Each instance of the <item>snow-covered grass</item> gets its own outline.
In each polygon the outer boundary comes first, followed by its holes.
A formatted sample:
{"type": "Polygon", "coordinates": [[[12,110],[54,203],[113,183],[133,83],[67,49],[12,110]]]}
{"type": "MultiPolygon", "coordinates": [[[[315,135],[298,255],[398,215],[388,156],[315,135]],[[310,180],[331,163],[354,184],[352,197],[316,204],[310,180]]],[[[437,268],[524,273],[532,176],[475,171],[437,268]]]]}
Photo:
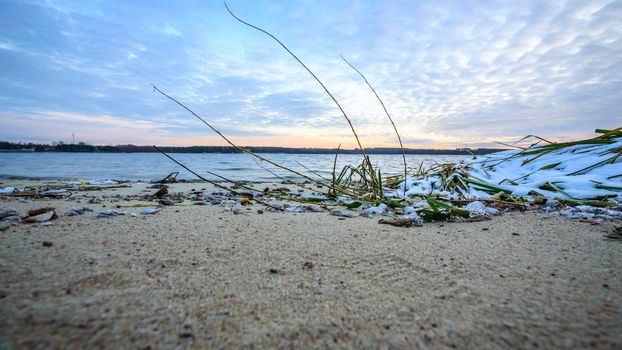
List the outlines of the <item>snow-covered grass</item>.
{"type": "Polygon", "coordinates": [[[620,128],[611,131],[605,130],[596,130],[603,135],[590,139],[564,143],[548,143],[544,145],[538,144],[527,148],[505,151],[478,157],[453,164],[438,164],[425,171],[407,177],[406,181],[401,182],[395,190],[386,194],[393,197],[403,197],[405,188],[405,196],[433,196],[450,200],[504,198],[531,200],[541,197],[581,203],[588,201],[594,204],[609,202],[613,203],[622,201],[622,132],[620,128]]]}

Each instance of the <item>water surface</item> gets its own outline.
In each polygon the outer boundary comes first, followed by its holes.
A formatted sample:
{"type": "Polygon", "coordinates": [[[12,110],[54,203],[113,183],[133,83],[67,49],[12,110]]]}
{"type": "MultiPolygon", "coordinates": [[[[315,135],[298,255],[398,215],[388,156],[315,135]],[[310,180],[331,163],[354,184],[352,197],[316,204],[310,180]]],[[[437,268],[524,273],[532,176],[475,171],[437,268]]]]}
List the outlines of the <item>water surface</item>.
{"type": "MultiPolygon", "coordinates": [[[[30,153],[0,153],[0,177],[64,178],[134,180],[147,180],[160,179],[172,172],[179,171],[179,178],[192,179],[197,178],[161,154],[153,153],[91,153],[34,152],[30,153]]],[[[260,166],[251,155],[242,154],[200,153],[202,154],[172,154],[170,155],[197,173],[209,179],[218,179],[205,172],[210,171],[234,180],[265,181],[275,181],[275,176],[260,166]]],[[[326,154],[261,154],[265,157],[289,168],[308,174],[314,175],[302,165],[322,176],[331,177],[334,155],[326,154]]],[[[380,167],[384,175],[394,175],[403,171],[403,163],[401,155],[370,155],[372,163],[380,167]]],[[[407,155],[408,167],[417,168],[423,162],[424,166],[439,162],[450,162],[465,159],[464,155],[407,155]]],[[[361,155],[348,154],[339,156],[337,164],[338,171],[347,164],[361,164],[361,155]]],[[[265,163],[261,164],[269,170],[287,179],[300,180],[297,176],[265,163]]]]}

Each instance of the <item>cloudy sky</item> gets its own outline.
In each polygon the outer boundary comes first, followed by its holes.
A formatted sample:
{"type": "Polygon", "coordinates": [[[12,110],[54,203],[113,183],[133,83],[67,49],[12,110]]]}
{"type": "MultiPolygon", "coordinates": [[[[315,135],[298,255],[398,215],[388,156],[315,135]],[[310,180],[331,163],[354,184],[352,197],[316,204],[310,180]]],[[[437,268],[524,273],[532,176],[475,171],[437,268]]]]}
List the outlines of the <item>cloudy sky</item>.
{"type": "MultiPolygon", "coordinates": [[[[590,136],[595,128],[622,127],[622,0],[538,1],[316,1],[257,1],[229,0],[228,5],[242,18],[273,33],[306,63],[335,95],[351,118],[365,147],[397,145],[396,137],[379,103],[361,79],[339,56],[343,55],[366,75],[386,104],[408,147],[492,146],[494,141],[506,141],[532,134],[559,140],[590,136]]],[[[151,88],[152,83],[190,107],[239,144],[250,145],[329,147],[356,145],[344,117],[309,74],[269,37],[232,19],[221,1],[110,1],[0,0],[0,140],[45,142],[70,141],[74,132],[78,141],[94,144],[220,145],[224,143],[197,120],[151,88]]]]}

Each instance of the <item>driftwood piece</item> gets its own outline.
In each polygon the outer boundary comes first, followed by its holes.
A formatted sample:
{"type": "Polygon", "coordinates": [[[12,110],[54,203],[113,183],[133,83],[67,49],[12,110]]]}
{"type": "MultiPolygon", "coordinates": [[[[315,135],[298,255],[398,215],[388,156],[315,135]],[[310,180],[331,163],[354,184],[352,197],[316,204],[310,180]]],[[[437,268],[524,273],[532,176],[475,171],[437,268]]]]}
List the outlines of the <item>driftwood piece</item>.
{"type": "Polygon", "coordinates": [[[118,184],[120,185],[100,186],[82,186],[71,188],[71,190],[78,191],[96,191],[109,189],[120,188],[129,188],[133,187],[129,184],[118,184]]]}
{"type": "MultiPolygon", "coordinates": [[[[164,179],[158,180],[150,181],[150,183],[155,184],[176,183],[178,182],[177,177],[179,174],[179,172],[173,172],[162,178],[164,179]]],[[[158,187],[154,187],[152,188],[156,188],[158,187]]]]}
{"type": "Polygon", "coordinates": [[[422,224],[416,222],[410,219],[401,218],[398,218],[394,219],[381,219],[377,222],[381,224],[386,224],[398,227],[407,227],[422,226],[422,224]]]}

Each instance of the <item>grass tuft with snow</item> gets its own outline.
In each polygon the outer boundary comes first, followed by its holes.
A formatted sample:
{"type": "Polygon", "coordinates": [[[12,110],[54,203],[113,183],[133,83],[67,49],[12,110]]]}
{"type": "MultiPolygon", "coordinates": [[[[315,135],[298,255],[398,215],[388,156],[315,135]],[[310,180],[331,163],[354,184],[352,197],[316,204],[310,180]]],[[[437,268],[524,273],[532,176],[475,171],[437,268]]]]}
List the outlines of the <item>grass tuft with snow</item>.
{"type": "Polygon", "coordinates": [[[437,164],[425,171],[421,171],[400,183],[395,190],[386,194],[393,197],[412,196],[436,197],[450,200],[473,199],[504,199],[528,201],[540,198],[556,199],[567,202],[600,206],[613,205],[622,200],[622,127],[612,130],[596,130],[599,136],[589,139],[563,143],[553,143],[535,136],[530,136],[518,141],[524,141],[530,138],[537,139],[536,143],[528,147],[519,147],[515,150],[509,150],[475,158],[457,163],[437,164]]]}

